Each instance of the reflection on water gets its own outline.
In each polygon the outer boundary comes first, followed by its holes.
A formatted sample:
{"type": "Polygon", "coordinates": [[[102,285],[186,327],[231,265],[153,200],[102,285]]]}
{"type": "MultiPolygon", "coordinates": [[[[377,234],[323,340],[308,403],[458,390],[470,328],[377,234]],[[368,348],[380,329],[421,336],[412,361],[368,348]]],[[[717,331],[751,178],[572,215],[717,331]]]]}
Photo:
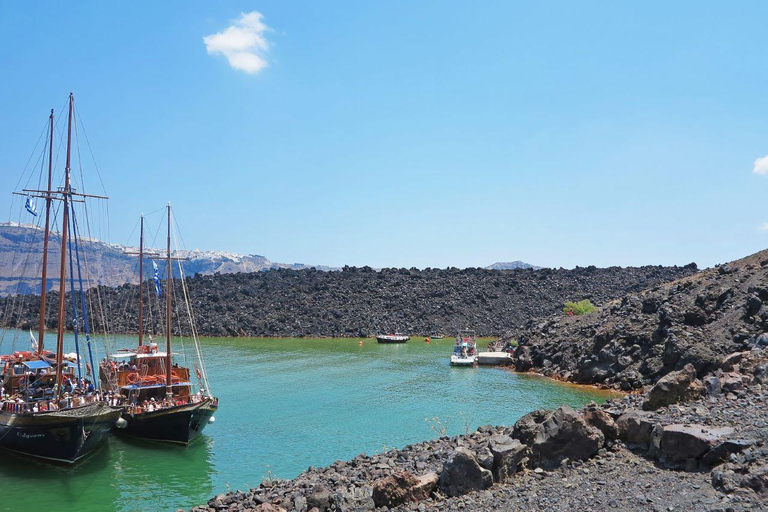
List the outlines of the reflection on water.
{"type": "MultiPolygon", "coordinates": [[[[58,467],[0,453],[0,510],[71,509],[80,512],[112,510],[123,512],[188,509],[229,488],[243,490],[257,485],[265,477],[292,478],[309,466],[321,466],[365,452],[369,454],[437,437],[437,430],[445,428],[450,436],[487,424],[511,424],[530,410],[567,403],[575,407],[609,396],[596,390],[571,387],[494,368],[452,368],[448,362],[454,340],[434,340],[429,345],[417,338],[404,345],[379,345],[373,340],[343,339],[206,339],[202,342],[213,393],[221,399],[215,421],[194,444],[184,447],[113,437],[106,447],[74,467],[58,467]]],[[[120,337],[119,346],[135,346],[133,337],[120,337]]],[[[4,338],[0,351],[10,349],[4,338]]]]}

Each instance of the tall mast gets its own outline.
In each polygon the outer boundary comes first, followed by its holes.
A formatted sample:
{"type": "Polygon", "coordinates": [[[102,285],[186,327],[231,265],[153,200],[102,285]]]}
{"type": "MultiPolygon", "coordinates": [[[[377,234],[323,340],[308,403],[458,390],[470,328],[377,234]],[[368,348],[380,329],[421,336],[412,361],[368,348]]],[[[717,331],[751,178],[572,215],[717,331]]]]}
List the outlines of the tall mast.
{"type": "Polygon", "coordinates": [[[172,308],[171,297],[172,276],[171,257],[171,205],[169,201],[167,208],[167,252],[166,256],[167,260],[166,293],[166,395],[169,399],[172,395],[172,367],[171,344],[171,312],[172,308]]]}
{"type": "Polygon", "coordinates": [[[63,203],[63,214],[61,240],[60,278],[58,324],[56,359],[56,376],[57,394],[61,396],[62,378],[63,352],[63,345],[65,326],[65,299],[66,285],[65,281],[66,263],[66,253],[68,232],[69,214],[69,205],[71,189],[70,173],[71,167],[71,145],[73,110],[73,96],[70,92],[69,101],[67,147],[65,173],[65,181],[64,190],[62,195],[63,203]]]}
{"type": "Polygon", "coordinates": [[[143,283],[143,260],[144,256],[143,252],[144,234],[144,216],[142,213],[141,220],[140,236],[139,259],[139,284],[138,288],[139,292],[138,319],[138,345],[142,347],[143,337],[143,297],[142,293],[143,283]]]}
{"type": "Polygon", "coordinates": [[[46,303],[47,281],[48,248],[50,224],[50,216],[52,185],[52,155],[54,128],[54,110],[51,108],[49,132],[49,155],[48,178],[48,185],[46,195],[46,202],[45,225],[42,261],[41,290],[41,298],[39,316],[38,354],[42,354],[44,349],[45,319],[46,303]]]}

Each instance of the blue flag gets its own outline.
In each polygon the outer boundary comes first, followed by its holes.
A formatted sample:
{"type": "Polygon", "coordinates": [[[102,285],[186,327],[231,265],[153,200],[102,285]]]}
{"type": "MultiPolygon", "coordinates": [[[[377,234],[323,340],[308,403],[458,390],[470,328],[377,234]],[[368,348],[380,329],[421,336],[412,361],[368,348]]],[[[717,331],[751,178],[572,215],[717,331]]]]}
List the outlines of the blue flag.
{"type": "Polygon", "coordinates": [[[156,264],[154,260],[152,262],[154,272],[153,279],[155,286],[156,291],[158,298],[160,298],[162,294],[162,292],[160,282],[158,266],[156,264]]]}
{"type": "Polygon", "coordinates": [[[28,212],[34,216],[35,216],[39,215],[36,209],[36,204],[29,195],[26,199],[25,207],[28,212]]]}

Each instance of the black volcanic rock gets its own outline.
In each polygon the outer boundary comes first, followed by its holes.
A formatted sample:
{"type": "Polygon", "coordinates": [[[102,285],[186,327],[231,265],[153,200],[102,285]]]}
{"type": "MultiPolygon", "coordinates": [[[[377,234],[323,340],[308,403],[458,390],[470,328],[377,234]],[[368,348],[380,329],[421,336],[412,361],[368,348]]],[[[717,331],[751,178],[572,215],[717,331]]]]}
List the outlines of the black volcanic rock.
{"type": "MultiPolygon", "coordinates": [[[[499,335],[518,327],[527,320],[561,311],[563,302],[587,298],[599,305],[626,294],[653,287],[696,272],[695,264],[682,267],[651,266],[630,268],[523,269],[500,271],[475,268],[425,269],[386,268],[376,271],[369,267],[344,267],[340,272],[321,272],[314,269],[280,269],[261,272],[206,275],[197,275],[186,281],[200,334],[215,336],[371,336],[381,332],[403,331],[413,334],[451,333],[469,326],[484,335],[499,335]]],[[[136,332],[138,286],[124,285],[117,288],[101,287],[98,291],[111,332],[136,332]]],[[[0,318],[4,324],[20,327],[36,324],[39,297],[28,296],[0,299],[0,318]]],[[[146,317],[152,331],[163,332],[156,297],[151,296],[151,283],[146,282],[144,292],[150,313],[146,317]]],[[[98,322],[103,318],[100,311],[91,317],[98,322]]]]}
{"type": "Polygon", "coordinates": [[[662,376],[691,364],[698,378],[719,368],[723,357],[731,353],[758,346],[768,332],[768,309],[762,303],[768,296],[768,268],[760,263],[768,259],[768,250],[743,259],[640,292],[630,293],[623,298],[605,303],[597,312],[577,317],[552,316],[547,319],[530,320],[515,332],[520,344],[515,359],[516,368],[523,371],[534,370],[543,374],[581,383],[598,384],[629,390],[655,383],[662,376]]]}

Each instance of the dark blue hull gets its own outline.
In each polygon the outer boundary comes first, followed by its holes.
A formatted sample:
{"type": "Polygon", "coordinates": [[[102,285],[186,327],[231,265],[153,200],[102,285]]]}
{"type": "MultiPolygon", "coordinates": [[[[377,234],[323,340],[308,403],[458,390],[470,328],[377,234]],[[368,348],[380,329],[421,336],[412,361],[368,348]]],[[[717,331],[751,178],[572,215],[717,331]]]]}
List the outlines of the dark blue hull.
{"type": "Polygon", "coordinates": [[[36,458],[67,464],[73,464],[94,451],[104,442],[120,415],[120,409],[110,407],[102,403],[95,403],[72,409],[37,413],[16,414],[0,410],[0,448],[36,458]]]}
{"type": "Polygon", "coordinates": [[[201,433],[219,406],[210,399],[206,399],[201,402],[171,407],[155,411],[135,414],[124,412],[122,417],[127,422],[126,426],[117,431],[132,436],[148,440],[174,443],[186,445],[201,433]]]}

